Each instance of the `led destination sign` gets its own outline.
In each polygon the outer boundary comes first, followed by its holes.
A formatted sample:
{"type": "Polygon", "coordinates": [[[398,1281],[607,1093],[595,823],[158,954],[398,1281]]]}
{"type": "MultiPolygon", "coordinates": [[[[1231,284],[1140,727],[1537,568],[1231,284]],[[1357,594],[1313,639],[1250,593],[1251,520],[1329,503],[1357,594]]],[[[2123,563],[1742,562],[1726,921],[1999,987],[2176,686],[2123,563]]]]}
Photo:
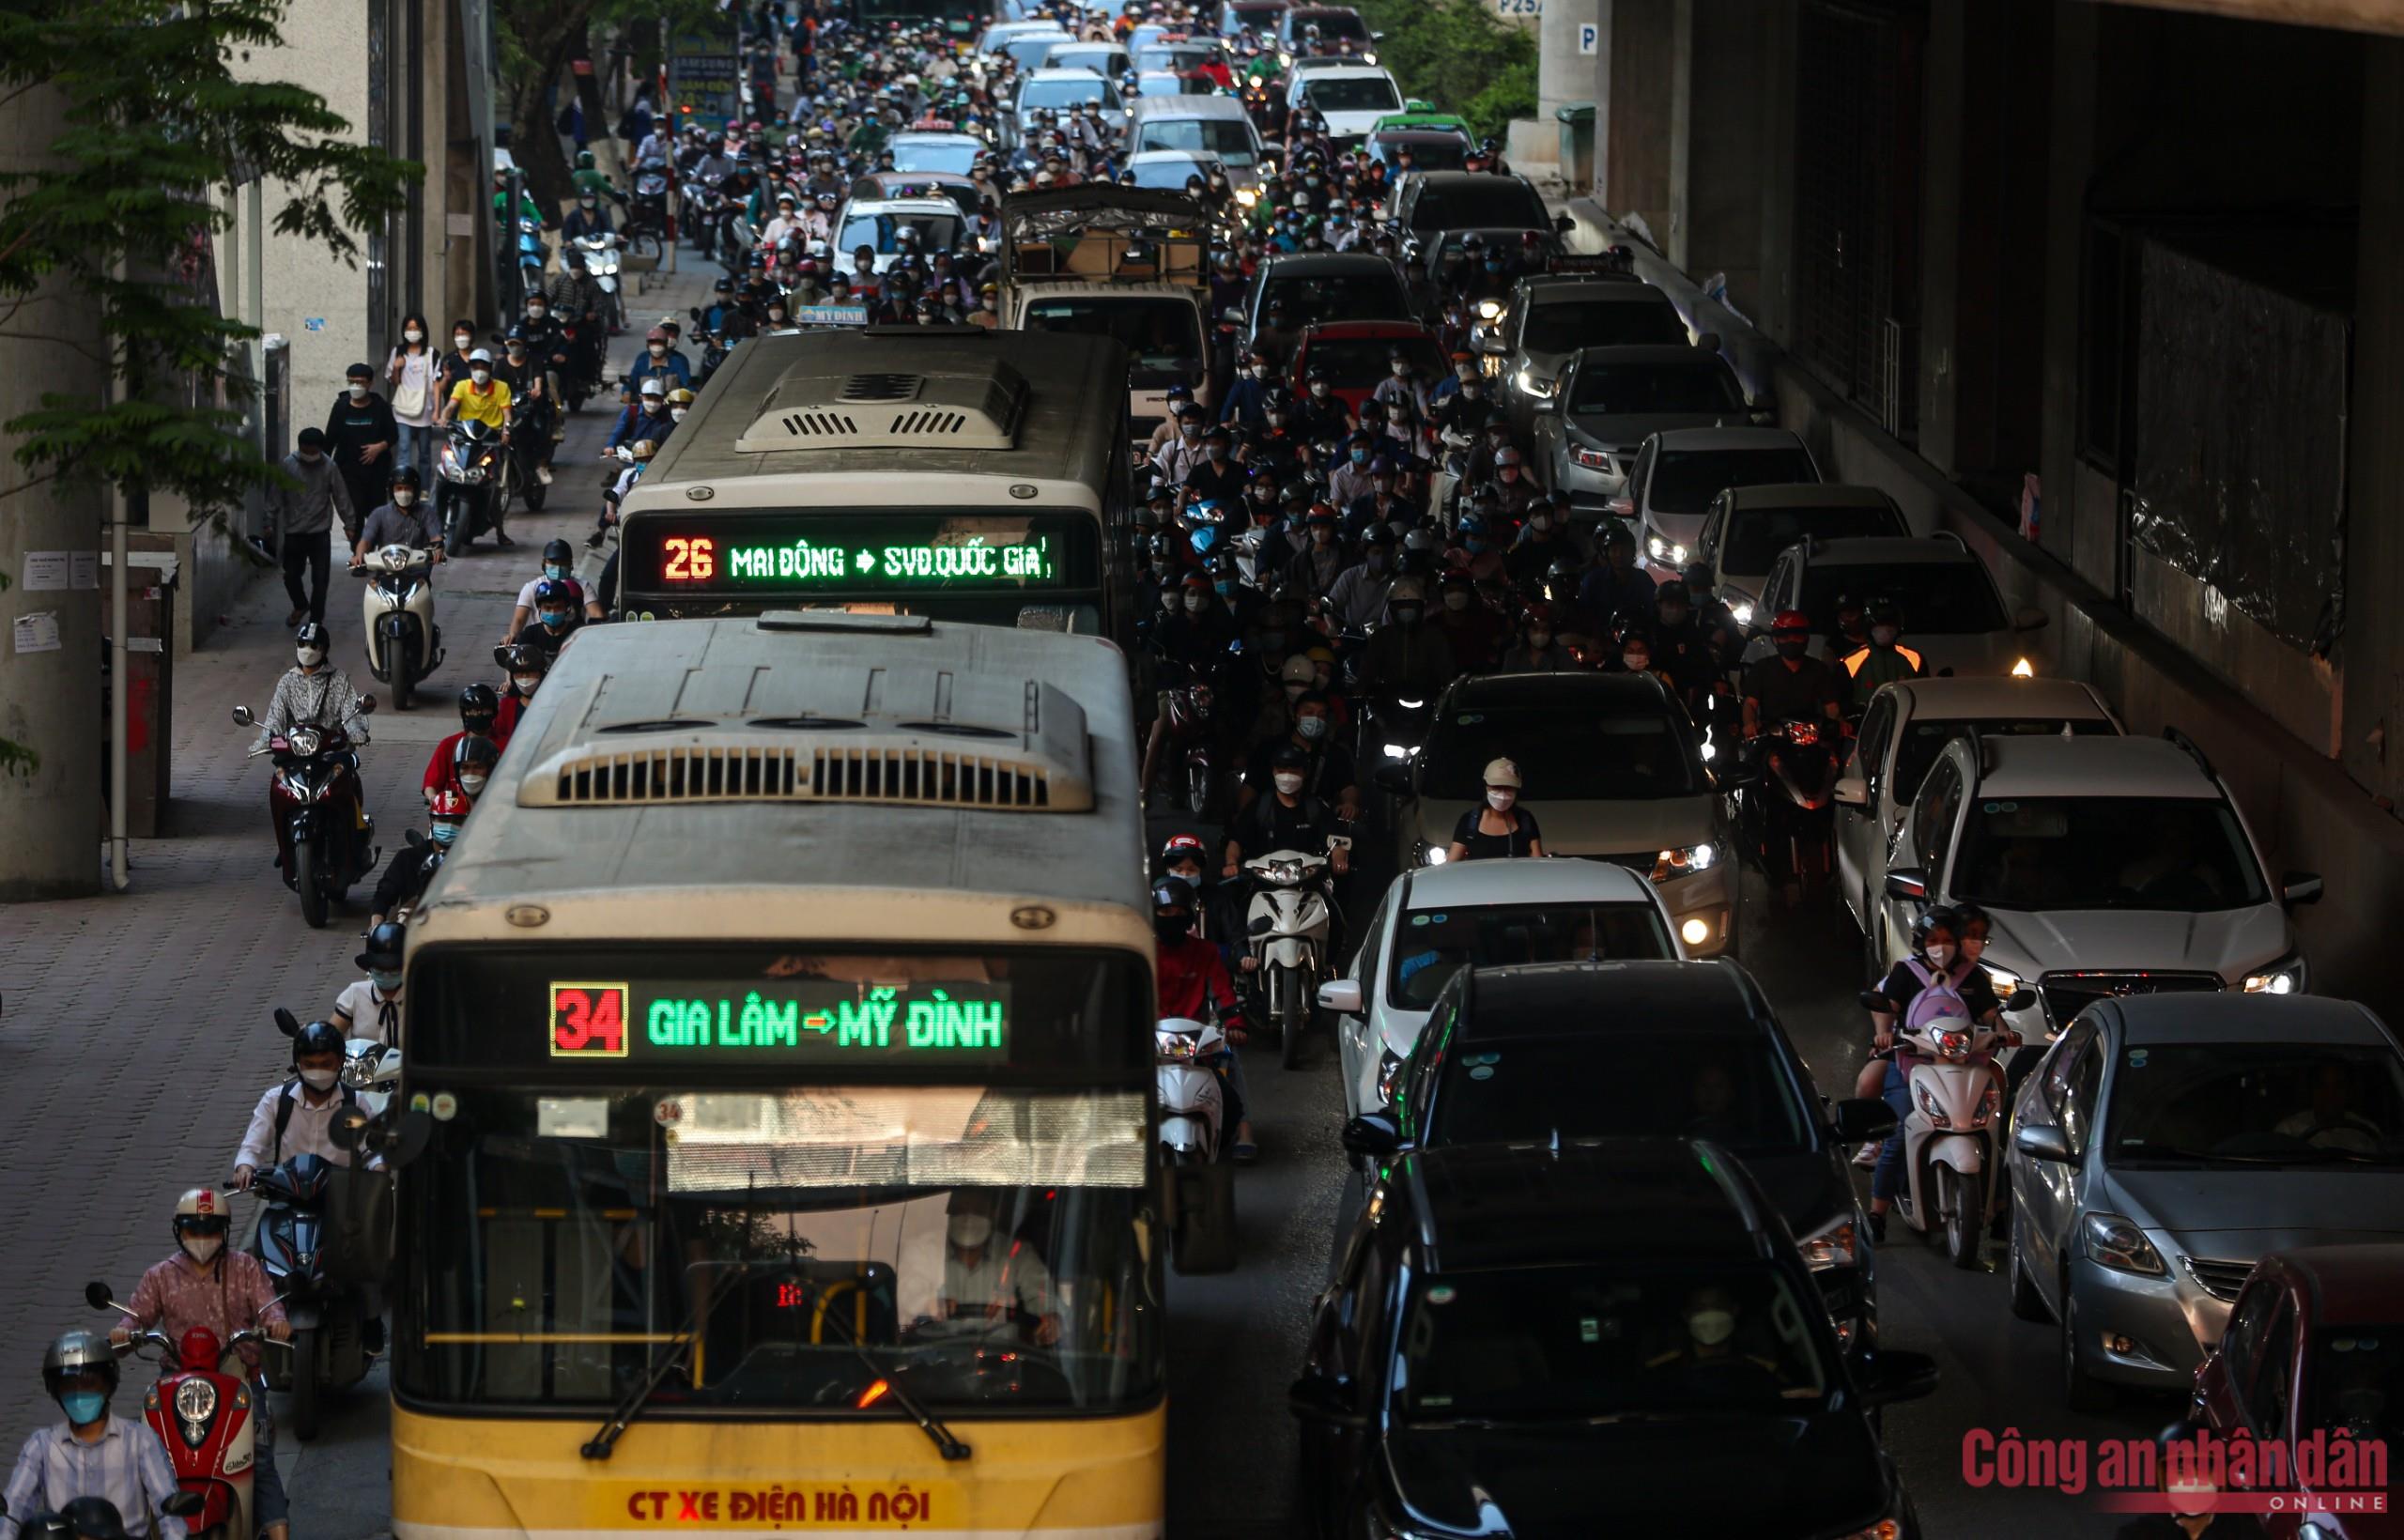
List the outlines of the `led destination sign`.
{"type": "Polygon", "coordinates": [[[553,981],[549,987],[549,1054],[553,1058],[725,1061],[838,1066],[866,1061],[976,1064],[1007,1062],[1010,986],[1001,982],[922,982],[875,987],[818,978],[767,982],[681,981],[661,985],[619,981],[553,981]]]}
{"type": "Polygon", "coordinates": [[[624,539],[628,591],[666,595],[809,596],[989,591],[1015,593],[1091,587],[1098,577],[1093,522],[1075,516],[954,515],[901,509],[827,514],[759,511],[692,515],[677,512],[630,517],[624,539]]]}

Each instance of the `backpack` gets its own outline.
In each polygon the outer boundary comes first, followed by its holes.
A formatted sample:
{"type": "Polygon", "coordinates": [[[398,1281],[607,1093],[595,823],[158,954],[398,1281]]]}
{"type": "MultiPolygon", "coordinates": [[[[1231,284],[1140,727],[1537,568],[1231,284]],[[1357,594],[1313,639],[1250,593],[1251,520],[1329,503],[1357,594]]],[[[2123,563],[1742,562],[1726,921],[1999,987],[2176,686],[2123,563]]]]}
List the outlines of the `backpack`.
{"type": "Polygon", "coordinates": [[[1920,1032],[1936,1020],[1948,1017],[1969,1021],[1973,1015],[1953,977],[1947,973],[1934,972],[1919,960],[1910,959],[1904,963],[1923,986],[1905,1008],[1902,1024],[1906,1030],[1920,1032]]]}
{"type": "MultiPolygon", "coordinates": [[[[282,1144],[293,1112],[299,1084],[298,1079],[285,1083],[279,1098],[273,1125],[274,1144],[270,1159],[270,1165],[281,1163],[282,1144]]],[[[347,1083],[339,1086],[342,1103],[347,1107],[356,1107],[358,1103],[357,1091],[347,1083]]]]}

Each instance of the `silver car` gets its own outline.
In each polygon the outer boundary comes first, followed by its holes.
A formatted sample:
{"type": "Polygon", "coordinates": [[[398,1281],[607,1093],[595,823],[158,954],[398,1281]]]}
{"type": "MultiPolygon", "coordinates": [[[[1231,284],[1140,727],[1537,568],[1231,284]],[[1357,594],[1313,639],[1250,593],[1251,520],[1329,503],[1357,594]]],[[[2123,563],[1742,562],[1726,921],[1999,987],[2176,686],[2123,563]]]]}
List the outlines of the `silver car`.
{"type": "MultiPolygon", "coordinates": [[[[1734,371],[1718,353],[1695,346],[1657,344],[1587,347],[1570,355],[1547,392],[1530,393],[1535,461],[1545,468],[1549,487],[1569,493],[1573,508],[1581,513],[1634,512],[1624,499],[1641,447],[1653,434],[1668,429],[1749,423],[1751,411],[1734,371]]],[[[1801,477],[1817,478],[1806,456],[1801,477]]],[[[1791,469],[1770,479],[1798,480],[1791,469]]],[[[1719,486],[1714,485],[1697,503],[1697,511],[1719,486]]]]}
{"type": "Polygon", "coordinates": [[[2026,1320],[2057,1320],[2064,1391],[2073,1409],[2098,1409],[2119,1386],[2185,1390],[2207,1348],[2218,1341],[2243,1280],[2261,1255],[2301,1246],[2395,1240],[2404,1236],[2404,1053],[2388,1028],[2362,1005],[2325,997],[2235,993],[2116,996],[2091,1004],[2057,1040],[2017,1095],[2006,1163],[2011,1189],[2010,1263],[2012,1311],[2026,1320]]]}

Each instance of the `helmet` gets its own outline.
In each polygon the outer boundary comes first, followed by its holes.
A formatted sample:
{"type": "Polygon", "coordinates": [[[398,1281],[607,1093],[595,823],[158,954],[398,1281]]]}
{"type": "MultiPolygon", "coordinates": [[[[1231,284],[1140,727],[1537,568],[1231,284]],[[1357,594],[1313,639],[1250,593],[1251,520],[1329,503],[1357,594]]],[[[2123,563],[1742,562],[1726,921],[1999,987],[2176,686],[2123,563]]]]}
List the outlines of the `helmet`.
{"type": "Polygon", "coordinates": [[[1281,684],[1300,684],[1307,687],[1316,682],[1316,670],[1309,658],[1302,654],[1287,657],[1280,670],[1281,684]]]}
{"type": "Polygon", "coordinates": [[[657,454],[657,445],[655,440],[643,439],[637,441],[630,446],[629,453],[637,462],[647,462],[657,454]]]}
{"type": "Polygon", "coordinates": [[[1831,613],[1838,615],[1859,612],[1864,608],[1864,603],[1858,595],[1851,592],[1841,592],[1831,603],[1831,613]]]}
{"type": "Polygon", "coordinates": [[[489,738],[470,734],[459,739],[453,751],[452,771],[460,790],[470,797],[480,794],[496,766],[501,751],[489,738]]]}
{"type": "Polygon", "coordinates": [[[1867,608],[1866,619],[1871,625],[1890,625],[1900,629],[1903,623],[1900,607],[1892,598],[1881,597],[1871,602],[1867,608]]]}
{"type": "Polygon", "coordinates": [[[666,399],[670,408],[681,406],[689,408],[695,399],[695,394],[691,390],[680,387],[668,393],[666,399]]]}
{"type": "Polygon", "coordinates": [[[437,794],[431,806],[430,816],[436,819],[464,819],[471,809],[472,805],[467,796],[457,789],[446,789],[437,794]]]}
{"type": "Polygon", "coordinates": [[[223,1236],[230,1226],[230,1205],[211,1188],[196,1188],[184,1193],[178,1199],[172,1221],[173,1231],[179,1238],[186,1235],[223,1236]]]}
{"type": "Polygon", "coordinates": [[[541,557],[546,564],[555,562],[565,563],[573,561],[573,552],[568,541],[562,538],[553,538],[546,544],[541,557]]]}
{"type": "Polygon", "coordinates": [[[545,577],[536,582],[532,595],[535,608],[539,610],[547,604],[574,605],[574,593],[564,581],[545,577]]]}
{"type": "Polygon", "coordinates": [[[1954,919],[1957,935],[1974,925],[1992,930],[1992,921],[1986,911],[1973,901],[1957,901],[1950,905],[1954,919]]]}
{"type": "Polygon", "coordinates": [[[1679,578],[1671,578],[1661,582],[1656,590],[1655,600],[1657,607],[1672,602],[1691,608],[1691,598],[1687,583],[1679,578]]]}
{"type": "Polygon", "coordinates": [[[549,665],[550,654],[544,650],[526,643],[516,643],[503,650],[500,657],[504,671],[512,675],[522,673],[545,674],[549,665]]]}
{"type": "Polygon", "coordinates": [[[344,1035],[328,1021],[314,1021],[302,1026],[293,1039],[292,1055],[295,1062],[304,1055],[325,1053],[343,1054],[347,1046],[344,1035]]]}
{"type": "Polygon", "coordinates": [[[1390,523],[1380,519],[1372,522],[1363,533],[1362,542],[1364,548],[1391,547],[1395,544],[1395,536],[1390,523]]]}
{"type": "Polygon", "coordinates": [[[120,1379],[116,1357],[105,1333],[85,1330],[68,1331],[55,1338],[45,1352],[42,1364],[43,1386],[54,1399],[60,1393],[60,1382],[69,1376],[89,1371],[100,1372],[113,1393],[120,1379]]]}
{"type": "Polygon", "coordinates": [[[1800,610],[1789,609],[1779,611],[1773,622],[1772,632],[1774,639],[1807,638],[1810,631],[1809,617],[1800,610]]]}
{"type": "Polygon", "coordinates": [[[407,466],[394,470],[389,478],[389,485],[393,487],[406,487],[416,489],[422,486],[422,478],[414,466],[407,466]]]}
{"type": "Polygon", "coordinates": [[[1199,837],[1190,832],[1183,832],[1171,837],[1162,848],[1158,864],[1164,866],[1188,856],[1207,857],[1208,848],[1199,837]]]}
{"type": "Polygon", "coordinates": [[[1272,758],[1272,769],[1305,769],[1310,763],[1310,753],[1289,741],[1278,747],[1272,758]]]}
{"type": "Polygon", "coordinates": [[[500,696],[492,685],[480,682],[463,687],[459,699],[459,711],[463,724],[472,732],[476,732],[479,719],[487,729],[498,716],[500,696]]]}
{"type": "Polygon", "coordinates": [[[1932,906],[1916,916],[1910,927],[1910,941],[1915,950],[1924,947],[1930,935],[1939,930],[1958,935],[1961,925],[1959,914],[1950,907],[1940,904],[1932,906]]]}
{"type": "Polygon", "coordinates": [[[316,650],[319,655],[317,661],[322,663],[330,651],[329,634],[323,623],[309,621],[300,625],[295,635],[296,651],[316,650]]]}
{"type": "Polygon", "coordinates": [[[355,964],[369,971],[398,971],[402,965],[405,932],[401,924],[389,920],[375,927],[367,935],[362,952],[355,958],[355,964]]]}
{"type": "Polygon", "coordinates": [[[1151,897],[1155,910],[1167,909],[1182,910],[1190,914],[1194,905],[1196,896],[1192,886],[1179,877],[1163,877],[1153,886],[1151,897]]]}

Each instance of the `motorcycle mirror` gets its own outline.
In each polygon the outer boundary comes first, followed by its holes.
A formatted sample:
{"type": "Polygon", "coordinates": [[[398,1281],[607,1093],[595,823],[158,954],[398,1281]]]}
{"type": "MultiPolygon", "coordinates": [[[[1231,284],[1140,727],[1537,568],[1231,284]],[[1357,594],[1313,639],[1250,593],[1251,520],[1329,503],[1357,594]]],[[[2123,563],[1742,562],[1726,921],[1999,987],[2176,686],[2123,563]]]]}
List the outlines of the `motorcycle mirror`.
{"type": "Polygon", "coordinates": [[[250,726],[254,724],[254,717],[247,706],[238,704],[232,708],[231,716],[238,725],[250,726]]]}
{"type": "Polygon", "coordinates": [[[2022,1011],[2035,1007],[2039,1002],[2040,997],[2035,990],[2024,987],[2013,992],[2003,1003],[2004,1009],[2014,1011],[2022,1011]]]}
{"type": "Polygon", "coordinates": [[[363,716],[373,715],[377,708],[377,698],[370,693],[360,698],[357,708],[359,715],[363,716]]]}
{"type": "Polygon", "coordinates": [[[1865,1009],[1883,1014],[1891,1013],[1893,1007],[1886,998],[1876,991],[1865,990],[1857,994],[1857,1002],[1865,1009]]]}
{"type": "Polygon", "coordinates": [[[205,1498],[201,1492],[187,1489],[177,1491],[162,1502],[159,1506],[162,1514],[180,1517],[188,1517],[201,1513],[205,1506],[205,1498]]]}
{"type": "Polygon", "coordinates": [[[404,831],[404,842],[411,849],[421,848],[426,841],[421,831],[415,828],[410,828],[404,831]]]}
{"type": "Polygon", "coordinates": [[[371,1116],[365,1110],[355,1105],[348,1105],[336,1112],[329,1124],[328,1138],[336,1147],[347,1151],[357,1150],[371,1121],[371,1116]]]}
{"type": "Polygon", "coordinates": [[[301,1025],[295,1015],[286,1008],[278,1006],[273,1011],[273,1018],[280,1031],[288,1038],[297,1038],[301,1025]]]}
{"type": "Polygon", "coordinates": [[[396,1169],[411,1163],[423,1152],[430,1141],[433,1124],[430,1116],[425,1111],[410,1110],[394,1118],[389,1111],[369,1128],[360,1143],[362,1150],[379,1156],[388,1169],[396,1169]]]}
{"type": "Polygon", "coordinates": [[[106,1311],[114,1307],[113,1291],[105,1282],[96,1280],[88,1282],[84,1292],[87,1304],[97,1310],[106,1311]]]}
{"type": "Polygon", "coordinates": [[[506,669],[509,664],[509,655],[510,649],[507,644],[496,644],[492,651],[493,661],[497,667],[506,669]]]}

